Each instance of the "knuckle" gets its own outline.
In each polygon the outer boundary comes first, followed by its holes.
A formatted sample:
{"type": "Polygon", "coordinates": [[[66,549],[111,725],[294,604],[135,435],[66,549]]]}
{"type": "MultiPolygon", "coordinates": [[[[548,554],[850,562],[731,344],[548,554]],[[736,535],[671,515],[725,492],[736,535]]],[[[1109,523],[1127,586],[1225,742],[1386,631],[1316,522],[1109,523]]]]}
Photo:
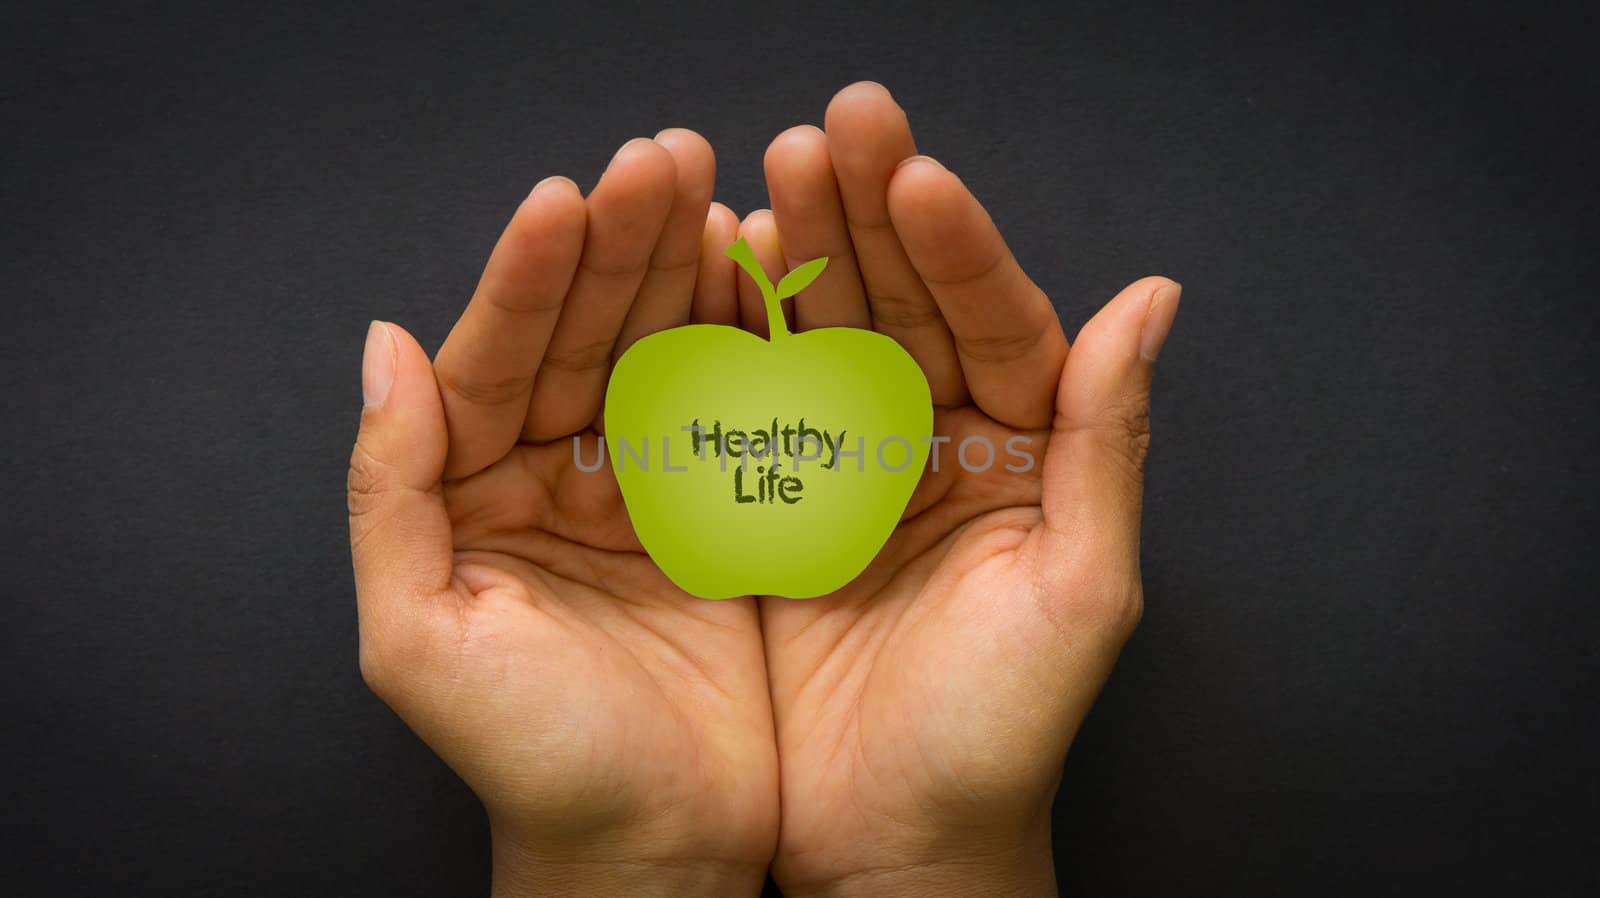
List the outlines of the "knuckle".
{"type": "Polygon", "coordinates": [[[1149,398],[1142,394],[1108,409],[1094,428],[1107,449],[1121,458],[1126,470],[1136,483],[1142,478],[1149,450],[1151,437],[1149,398]]]}
{"type": "Polygon", "coordinates": [[[898,328],[913,328],[927,326],[941,320],[942,316],[938,308],[932,301],[869,290],[867,296],[872,316],[877,325],[898,328]]]}
{"type": "Polygon", "coordinates": [[[1151,437],[1149,401],[1140,401],[1124,419],[1123,423],[1129,460],[1133,468],[1142,473],[1147,459],[1151,437]]]}
{"type": "Polygon", "coordinates": [[[533,384],[533,375],[517,375],[499,378],[470,379],[453,375],[444,370],[438,370],[436,374],[440,385],[449,393],[471,404],[485,406],[497,406],[517,401],[526,401],[533,384]]]}
{"type": "Polygon", "coordinates": [[[1075,546],[1055,574],[1043,577],[1033,594],[1041,612],[1058,638],[1068,645],[1074,645],[1083,633],[1096,634],[1104,645],[1117,648],[1130,637],[1142,619],[1144,608],[1142,579],[1137,558],[1137,545],[1114,535],[1097,533],[1075,546]]]}
{"type": "Polygon", "coordinates": [[[1109,583],[1089,584],[1076,593],[1073,625],[1109,634],[1119,641],[1126,640],[1134,631],[1142,619],[1144,606],[1141,581],[1136,572],[1129,580],[1109,583]]]}
{"type": "Polygon", "coordinates": [[[349,514],[356,518],[372,510],[374,498],[382,492],[390,466],[372,453],[368,448],[358,441],[352,451],[347,476],[347,491],[349,514]]]}
{"type": "Polygon", "coordinates": [[[677,258],[660,258],[652,257],[648,265],[648,276],[669,277],[685,275],[698,269],[700,262],[698,246],[695,246],[693,255],[677,258]]]}
{"type": "Polygon", "coordinates": [[[499,314],[511,319],[545,318],[559,315],[564,305],[564,296],[537,295],[528,297],[496,294],[486,297],[487,307],[499,314]]]}
{"type": "Polygon", "coordinates": [[[962,357],[978,363],[1004,363],[1024,358],[1039,344],[1046,332],[1042,329],[1024,333],[988,336],[955,336],[955,344],[958,352],[962,357]]]}
{"type": "Polygon", "coordinates": [[[924,281],[936,287],[957,287],[964,286],[987,279],[998,271],[1008,258],[1005,252],[995,252],[977,263],[953,269],[940,276],[932,276],[924,275],[924,281]]]}
{"type": "MultiPolygon", "coordinates": [[[[580,260],[579,267],[583,272],[603,280],[627,280],[639,278],[648,268],[648,258],[640,260],[628,259],[618,262],[593,258],[587,254],[580,260]]],[[[619,229],[625,233],[629,233],[639,229],[641,224],[632,220],[619,223],[619,229]]]]}
{"type": "Polygon", "coordinates": [[[614,339],[600,339],[572,347],[549,350],[541,363],[550,368],[572,372],[585,372],[605,368],[610,365],[614,339]]]}

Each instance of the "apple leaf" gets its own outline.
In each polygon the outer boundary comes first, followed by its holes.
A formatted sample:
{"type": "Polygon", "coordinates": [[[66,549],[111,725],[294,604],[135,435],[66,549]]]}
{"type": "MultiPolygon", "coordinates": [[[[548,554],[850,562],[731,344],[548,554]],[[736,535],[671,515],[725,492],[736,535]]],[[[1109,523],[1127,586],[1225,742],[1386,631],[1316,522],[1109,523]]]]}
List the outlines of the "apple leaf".
{"type": "Polygon", "coordinates": [[[829,257],[820,257],[804,263],[788,273],[781,279],[776,288],[776,298],[783,299],[797,294],[816,279],[823,272],[829,257]]]}
{"type": "Polygon", "coordinates": [[[764,272],[752,249],[745,238],[741,236],[725,252],[726,256],[733,259],[758,285],[764,297],[772,295],[774,288],[764,272]]]}

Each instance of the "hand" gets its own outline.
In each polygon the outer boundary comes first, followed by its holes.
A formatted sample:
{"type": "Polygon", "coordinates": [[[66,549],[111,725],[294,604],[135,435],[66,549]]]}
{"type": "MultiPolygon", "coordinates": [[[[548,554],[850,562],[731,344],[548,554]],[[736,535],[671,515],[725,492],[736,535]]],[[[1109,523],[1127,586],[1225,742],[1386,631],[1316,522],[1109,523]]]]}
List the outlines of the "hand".
{"type": "MultiPolygon", "coordinates": [[[[837,594],[805,601],[763,598],[760,603],[779,744],[782,821],[773,874],[787,894],[1054,894],[1049,835],[1050,806],[1067,748],[1141,613],[1139,520],[1152,362],[1176,314],[1179,287],[1168,279],[1146,278],[1123,290],[1084,327],[1071,351],[1049,300],[1020,269],[986,213],[954,174],[916,153],[905,116],[883,87],[865,82],[845,89],[830,103],[824,131],[800,126],[778,137],[765,159],[773,212],[752,214],[741,228],[773,278],[805,258],[831,257],[825,273],[791,309],[799,330],[830,326],[871,327],[898,340],[922,367],[933,391],[936,437],[945,435],[937,472],[926,472],[897,529],[869,569],[837,594]],[[987,472],[966,471],[956,456],[963,439],[984,436],[995,453],[987,472]],[[1025,437],[1037,462],[1028,471],[1003,449],[1010,437],[1025,437]]],[[[746,291],[743,325],[763,333],[758,296],[746,291]]],[[[988,459],[976,442],[966,456],[975,469],[988,459]]]]}
{"type": "Polygon", "coordinates": [[[495,248],[473,298],[432,365],[412,336],[393,324],[373,323],[363,362],[364,412],[350,467],[348,501],[361,630],[361,669],[372,687],[475,790],[485,805],[493,833],[495,890],[505,894],[732,894],[759,891],[777,834],[776,756],[756,605],[750,598],[707,603],[678,591],[641,550],[626,516],[610,466],[585,474],[572,463],[576,434],[588,460],[598,451],[595,429],[610,368],[626,346],[645,334],[692,321],[729,320],[736,309],[733,262],[721,256],[738,224],[731,210],[710,204],[715,163],[708,144],[692,132],[673,130],[623,146],[587,200],[567,179],[547,179],[523,202],[495,248]]]}

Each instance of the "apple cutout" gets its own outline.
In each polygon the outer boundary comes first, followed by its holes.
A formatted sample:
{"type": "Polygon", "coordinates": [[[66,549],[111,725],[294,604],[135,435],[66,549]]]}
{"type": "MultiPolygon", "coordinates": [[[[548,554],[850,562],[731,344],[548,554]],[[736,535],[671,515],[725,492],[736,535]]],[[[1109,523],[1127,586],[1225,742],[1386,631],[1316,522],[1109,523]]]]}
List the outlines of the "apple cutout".
{"type": "Polygon", "coordinates": [[[919,366],[893,339],[869,330],[836,327],[789,333],[780,300],[797,294],[823,272],[826,256],[801,265],[772,285],[742,237],[727,252],[760,286],[768,316],[770,340],[723,325],[690,325],[659,332],[637,341],[620,357],[609,379],[604,408],[605,445],[632,523],[646,552],[677,586],[696,597],[717,599],[757,593],[805,599],[833,592],[855,578],[878,553],[896,526],[923,472],[931,443],[933,412],[928,384],[919,366]]]}

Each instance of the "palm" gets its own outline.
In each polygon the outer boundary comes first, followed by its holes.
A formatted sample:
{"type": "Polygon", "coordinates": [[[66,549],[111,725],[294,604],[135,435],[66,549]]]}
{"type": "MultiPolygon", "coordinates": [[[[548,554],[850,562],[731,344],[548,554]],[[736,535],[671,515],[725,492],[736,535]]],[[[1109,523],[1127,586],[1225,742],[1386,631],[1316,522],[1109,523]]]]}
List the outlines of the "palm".
{"type": "MultiPolygon", "coordinates": [[[[1058,700],[1026,665],[1054,634],[1033,596],[1041,492],[1037,466],[1032,472],[971,473],[948,461],[939,474],[927,473],[900,525],[865,574],[834,595],[807,602],[766,600],[763,610],[785,799],[783,829],[786,855],[828,855],[864,844],[894,821],[925,817],[930,806],[941,810],[946,820],[965,820],[986,804],[1039,791],[1056,772],[1049,763],[1029,765],[1022,759],[1051,757],[1014,743],[1021,723],[1044,716],[1058,700]]],[[[998,445],[1019,433],[997,424],[972,407],[939,413],[935,432],[961,439],[979,432],[998,445]]],[[[1029,433],[1042,458],[1046,434],[1029,433]]]]}
{"type": "Polygon", "coordinates": [[[474,685],[468,696],[479,733],[495,745],[458,755],[495,758],[492,769],[463,773],[496,809],[525,818],[529,809],[585,809],[585,817],[565,815],[566,828],[671,818],[728,821],[730,830],[755,842],[725,846],[743,860],[766,851],[772,816],[770,793],[759,787],[775,779],[765,673],[754,604],[748,599],[714,603],[699,601],[675,588],[641,550],[629,527],[610,468],[589,474],[574,471],[569,442],[516,446],[505,458],[476,475],[446,485],[445,496],[454,531],[458,581],[471,595],[452,681],[474,685]]]}

